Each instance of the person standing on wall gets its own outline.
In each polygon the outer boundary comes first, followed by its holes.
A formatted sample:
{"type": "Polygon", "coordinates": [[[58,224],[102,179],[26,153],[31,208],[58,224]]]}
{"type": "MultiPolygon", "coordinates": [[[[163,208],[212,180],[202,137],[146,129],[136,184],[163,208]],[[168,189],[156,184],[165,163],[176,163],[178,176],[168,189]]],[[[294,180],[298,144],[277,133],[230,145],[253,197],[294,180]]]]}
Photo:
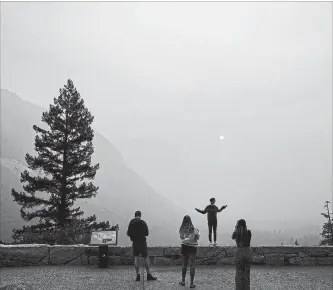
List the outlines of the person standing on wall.
{"type": "Polygon", "coordinates": [[[235,254],[236,274],[235,280],[236,284],[236,290],[250,290],[250,267],[252,260],[253,255],[250,249],[250,244],[252,235],[251,231],[247,229],[246,221],[244,219],[240,219],[237,223],[235,230],[232,235],[232,239],[236,241],[237,249],[235,254]]]}
{"type": "Polygon", "coordinates": [[[141,219],[141,212],[136,210],[134,219],[131,220],[129,224],[127,234],[130,238],[132,242],[134,259],[134,264],[136,272],[137,278],[136,276],[136,281],[140,281],[139,265],[139,261],[140,255],[144,258],[146,271],[147,271],[147,281],[152,281],[158,279],[155,277],[153,277],[150,271],[148,252],[147,241],[146,243],[146,238],[149,234],[148,226],[145,221],[141,219]]]}
{"type": "Polygon", "coordinates": [[[195,208],[196,211],[202,214],[206,214],[207,213],[208,224],[209,234],[209,240],[210,246],[213,246],[212,241],[212,232],[213,230],[214,238],[214,245],[217,246],[217,241],[216,243],[217,237],[216,238],[217,224],[217,213],[221,212],[228,206],[226,205],[223,206],[219,209],[215,204],[216,201],[215,198],[211,198],[210,201],[210,205],[209,205],[204,209],[206,210],[202,210],[195,208]]]}

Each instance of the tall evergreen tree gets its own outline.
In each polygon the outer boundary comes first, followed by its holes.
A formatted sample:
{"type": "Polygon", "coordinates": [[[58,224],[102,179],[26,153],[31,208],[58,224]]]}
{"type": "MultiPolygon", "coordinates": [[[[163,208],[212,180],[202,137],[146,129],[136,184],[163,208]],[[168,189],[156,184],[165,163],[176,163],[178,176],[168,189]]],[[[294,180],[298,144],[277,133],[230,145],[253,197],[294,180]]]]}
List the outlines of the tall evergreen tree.
{"type": "Polygon", "coordinates": [[[64,233],[74,229],[79,229],[84,232],[93,229],[110,229],[109,222],[97,223],[95,215],[87,218],[82,218],[84,213],[79,207],[74,207],[75,199],[88,199],[96,196],[98,189],[92,182],[86,183],[85,180],[94,180],[99,164],[91,165],[91,157],[94,151],[92,142],[94,137],[93,129],[91,127],[94,118],[85,106],[84,102],[72,81],[68,80],[66,85],[60,89],[60,94],[58,98],[54,98],[54,103],[50,105],[49,111],[42,113],[42,122],[47,123],[48,129],[42,129],[34,124],[33,128],[36,133],[35,142],[36,157],[26,153],[26,161],[30,170],[38,171],[38,175],[32,176],[26,169],[21,175],[21,181],[25,192],[18,192],[12,189],[12,195],[14,199],[21,207],[21,216],[26,221],[39,220],[36,224],[13,230],[13,240],[29,242],[32,233],[45,235],[44,240],[50,242],[71,243],[65,234],[56,236],[57,230],[64,233]]]}
{"type": "Polygon", "coordinates": [[[326,201],[325,204],[324,208],[326,209],[326,212],[320,214],[323,216],[327,219],[327,221],[323,226],[321,235],[323,239],[321,242],[321,245],[333,245],[333,225],[331,216],[332,214],[329,210],[329,201],[326,201]]]}

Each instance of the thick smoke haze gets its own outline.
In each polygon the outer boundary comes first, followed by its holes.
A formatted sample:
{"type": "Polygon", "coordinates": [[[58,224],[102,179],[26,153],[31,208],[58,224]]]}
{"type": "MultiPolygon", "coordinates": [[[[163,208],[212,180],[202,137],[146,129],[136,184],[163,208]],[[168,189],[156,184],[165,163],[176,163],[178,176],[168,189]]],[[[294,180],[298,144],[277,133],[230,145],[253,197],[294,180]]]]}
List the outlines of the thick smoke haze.
{"type": "Polygon", "coordinates": [[[194,211],[195,206],[202,209],[208,204],[210,197],[215,197],[219,206],[228,205],[227,210],[221,214],[222,225],[231,230],[237,219],[244,218],[259,226],[265,223],[323,223],[322,213],[325,200],[332,200],[332,3],[326,3],[133,3],[81,2],[73,3],[1,3],[1,87],[14,92],[24,99],[47,108],[68,78],[72,79],[95,118],[94,128],[109,139],[121,153],[127,164],[149,183],[155,190],[181,207],[197,221],[206,219],[194,211]]]}

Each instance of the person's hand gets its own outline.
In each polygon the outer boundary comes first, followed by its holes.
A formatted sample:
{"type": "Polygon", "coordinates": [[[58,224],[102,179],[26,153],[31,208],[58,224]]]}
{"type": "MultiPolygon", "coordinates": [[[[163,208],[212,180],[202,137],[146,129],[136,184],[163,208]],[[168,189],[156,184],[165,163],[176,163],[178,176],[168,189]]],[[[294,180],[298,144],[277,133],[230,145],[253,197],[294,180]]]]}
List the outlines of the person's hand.
{"type": "Polygon", "coordinates": [[[223,205],[225,206],[222,206],[222,210],[223,210],[228,207],[226,206],[228,205],[223,205]]]}

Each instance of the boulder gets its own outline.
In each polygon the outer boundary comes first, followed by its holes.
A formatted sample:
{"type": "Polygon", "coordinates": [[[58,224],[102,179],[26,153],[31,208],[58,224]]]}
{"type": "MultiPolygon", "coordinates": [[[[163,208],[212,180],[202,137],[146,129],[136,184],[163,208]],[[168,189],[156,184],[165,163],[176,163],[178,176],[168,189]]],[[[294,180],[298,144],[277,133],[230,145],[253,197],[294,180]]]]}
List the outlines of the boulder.
{"type": "Polygon", "coordinates": [[[85,247],[73,246],[66,246],[60,245],[62,246],[54,246],[50,247],[50,256],[49,263],[52,265],[58,265],[65,264],[65,265],[81,257],[81,256],[85,254],[85,247]]]}
{"type": "Polygon", "coordinates": [[[177,257],[181,256],[181,248],[179,247],[166,247],[163,252],[163,256],[168,257],[177,257]]]}
{"type": "Polygon", "coordinates": [[[226,257],[224,258],[218,259],[217,264],[218,265],[235,265],[235,258],[233,257],[226,257]]]}
{"type": "Polygon", "coordinates": [[[148,250],[149,256],[154,257],[163,257],[163,248],[161,247],[150,247],[148,250]]]}
{"type": "Polygon", "coordinates": [[[171,259],[170,258],[158,257],[154,257],[154,261],[153,264],[159,266],[171,266],[173,264],[171,259]]]}
{"type": "Polygon", "coordinates": [[[25,266],[30,266],[47,265],[49,260],[49,250],[48,246],[44,245],[38,246],[37,244],[32,246],[0,246],[0,267],[25,266]]]}
{"type": "Polygon", "coordinates": [[[292,265],[301,265],[302,263],[302,258],[298,257],[293,257],[289,259],[289,264],[292,265]]]}
{"type": "Polygon", "coordinates": [[[265,260],[267,265],[284,265],[284,255],[280,254],[273,253],[275,254],[266,254],[265,256],[265,260]]]}
{"type": "Polygon", "coordinates": [[[82,255],[75,259],[67,263],[67,265],[72,266],[88,265],[88,256],[85,254],[82,255]]]}
{"type": "Polygon", "coordinates": [[[308,247],[303,249],[304,253],[311,257],[328,257],[329,253],[329,249],[325,247],[308,247]]]}
{"type": "Polygon", "coordinates": [[[302,258],[308,257],[309,256],[302,251],[300,251],[298,255],[301,259],[302,258]]]}

